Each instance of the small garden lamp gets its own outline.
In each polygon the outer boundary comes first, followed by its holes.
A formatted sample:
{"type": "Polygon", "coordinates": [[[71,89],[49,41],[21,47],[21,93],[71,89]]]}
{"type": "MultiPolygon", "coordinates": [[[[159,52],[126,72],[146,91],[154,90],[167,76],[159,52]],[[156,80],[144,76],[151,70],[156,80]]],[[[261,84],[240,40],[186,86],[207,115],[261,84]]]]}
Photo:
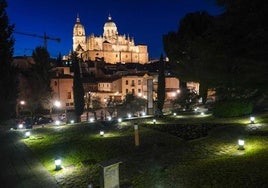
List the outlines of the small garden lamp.
{"type": "Polygon", "coordinates": [[[111,121],[112,119],[110,115],[108,118],[108,121],[111,121]]]}
{"type": "Polygon", "coordinates": [[[55,123],[56,126],[59,126],[60,125],[60,121],[58,120],[56,120],[55,123]]]}
{"type": "Polygon", "coordinates": [[[153,119],[153,124],[156,124],[156,119],[153,119]]]}
{"type": "Polygon", "coordinates": [[[245,148],[244,147],[245,141],[241,139],[239,139],[238,142],[238,149],[240,150],[244,150],[245,148]]]}
{"type": "Polygon", "coordinates": [[[131,114],[129,112],[128,117],[129,118],[131,118],[131,114]]]}
{"type": "Polygon", "coordinates": [[[25,138],[29,138],[30,136],[30,131],[26,131],[25,134],[25,138]]]}
{"type": "Polygon", "coordinates": [[[174,112],[173,115],[176,116],[178,114],[174,112]]]}
{"type": "Polygon", "coordinates": [[[73,124],[74,122],[74,120],[70,120],[70,123],[73,124]]]}
{"type": "Polygon", "coordinates": [[[58,156],[55,160],[55,170],[60,170],[61,168],[61,160],[58,156]]]}
{"type": "Polygon", "coordinates": [[[122,118],[118,118],[118,121],[119,123],[122,122],[122,118]]]}
{"type": "Polygon", "coordinates": [[[104,136],[104,131],[102,129],[100,132],[100,136],[104,136]]]}
{"type": "Polygon", "coordinates": [[[255,117],[251,116],[250,119],[250,121],[253,125],[255,122],[255,117]]]}

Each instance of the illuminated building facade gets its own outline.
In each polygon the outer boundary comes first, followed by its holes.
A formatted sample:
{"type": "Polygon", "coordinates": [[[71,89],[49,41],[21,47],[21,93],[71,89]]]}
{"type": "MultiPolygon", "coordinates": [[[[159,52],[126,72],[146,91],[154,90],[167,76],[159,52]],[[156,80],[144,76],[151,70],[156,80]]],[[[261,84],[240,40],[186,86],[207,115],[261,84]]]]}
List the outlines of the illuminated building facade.
{"type": "Polygon", "coordinates": [[[73,29],[73,51],[75,51],[85,60],[89,60],[94,61],[97,59],[103,59],[105,62],[113,64],[120,62],[131,63],[139,63],[141,64],[148,63],[148,51],[146,45],[135,45],[134,38],[130,38],[129,36],[123,35],[119,35],[116,24],[113,21],[111,16],[109,16],[108,19],[104,25],[103,30],[103,35],[98,37],[93,34],[86,36],[85,28],[80,21],[80,17],[77,17],[76,22],[73,29]]]}

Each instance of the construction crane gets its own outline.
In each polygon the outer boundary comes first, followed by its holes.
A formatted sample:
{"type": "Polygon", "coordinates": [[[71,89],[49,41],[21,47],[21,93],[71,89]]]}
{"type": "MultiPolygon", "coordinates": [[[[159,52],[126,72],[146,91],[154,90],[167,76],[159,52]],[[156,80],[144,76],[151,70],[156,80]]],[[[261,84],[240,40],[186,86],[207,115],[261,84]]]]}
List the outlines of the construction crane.
{"type": "Polygon", "coordinates": [[[35,34],[26,33],[17,31],[14,31],[14,33],[22,35],[30,36],[34,37],[41,38],[44,40],[44,46],[47,50],[47,40],[54,40],[58,42],[62,41],[61,40],[60,38],[56,38],[48,36],[47,35],[45,32],[43,36],[35,34]]]}

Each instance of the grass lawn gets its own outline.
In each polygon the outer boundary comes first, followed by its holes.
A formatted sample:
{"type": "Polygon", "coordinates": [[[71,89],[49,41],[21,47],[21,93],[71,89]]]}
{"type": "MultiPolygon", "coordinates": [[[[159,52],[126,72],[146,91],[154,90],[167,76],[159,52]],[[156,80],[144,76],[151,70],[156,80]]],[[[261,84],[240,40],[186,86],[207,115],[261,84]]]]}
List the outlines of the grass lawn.
{"type": "MultiPolygon", "coordinates": [[[[103,161],[108,161],[112,159],[116,159],[122,162],[120,165],[120,187],[219,187],[265,187],[268,183],[268,136],[268,126],[263,123],[268,123],[268,114],[263,114],[256,117],[256,124],[249,124],[249,117],[236,118],[218,119],[208,115],[202,116],[169,116],[163,119],[157,119],[156,125],[180,123],[181,124],[212,123],[222,125],[215,128],[211,129],[206,137],[188,141],[182,139],[164,132],[151,129],[150,126],[139,126],[140,143],[140,147],[135,147],[133,122],[121,122],[119,128],[116,126],[104,126],[99,123],[65,125],[58,127],[49,127],[33,129],[30,138],[23,140],[28,146],[39,158],[49,172],[53,174],[62,187],[86,187],[91,182],[95,187],[99,187],[99,163],[103,161]],[[55,171],[54,159],[59,155],[62,160],[63,170],[55,171]],[[245,141],[245,150],[238,150],[237,140],[242,137],[245,141]],[[105,134],[103,137],[99,135],[99,130],[104,130],[105,134]]],[[[152,118],[140,120],[135,120],[136,123],[149,125],[153,125],[152,118]]]]}

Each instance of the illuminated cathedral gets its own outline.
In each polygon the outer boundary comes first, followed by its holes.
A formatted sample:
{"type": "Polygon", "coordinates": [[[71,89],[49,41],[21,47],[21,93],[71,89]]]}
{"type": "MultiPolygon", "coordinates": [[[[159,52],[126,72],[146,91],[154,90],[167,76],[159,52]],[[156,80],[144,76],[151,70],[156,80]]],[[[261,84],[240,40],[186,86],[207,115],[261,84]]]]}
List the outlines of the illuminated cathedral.
{"type": "Polygon", "coordinates": [[[146,45],[135,45],[134,38],[130,38],[129,36],[123,35],[119,35],[116,24],[113,21],[111,16],[109,14],[108,19],[104,25],[103,30],[103,35],[98,37],[93,34],[86,36],[85,28],[80,21],[79,15],[77,16],[75,24],[73,30],[73,51],[77,52],[84,60],[89,60],[94,61],[99,59],[103,59],[107,63],[115,64],[119,62],[124,63],[138,63],[143,64],[148,62],[148,53],[146,45]]]}

